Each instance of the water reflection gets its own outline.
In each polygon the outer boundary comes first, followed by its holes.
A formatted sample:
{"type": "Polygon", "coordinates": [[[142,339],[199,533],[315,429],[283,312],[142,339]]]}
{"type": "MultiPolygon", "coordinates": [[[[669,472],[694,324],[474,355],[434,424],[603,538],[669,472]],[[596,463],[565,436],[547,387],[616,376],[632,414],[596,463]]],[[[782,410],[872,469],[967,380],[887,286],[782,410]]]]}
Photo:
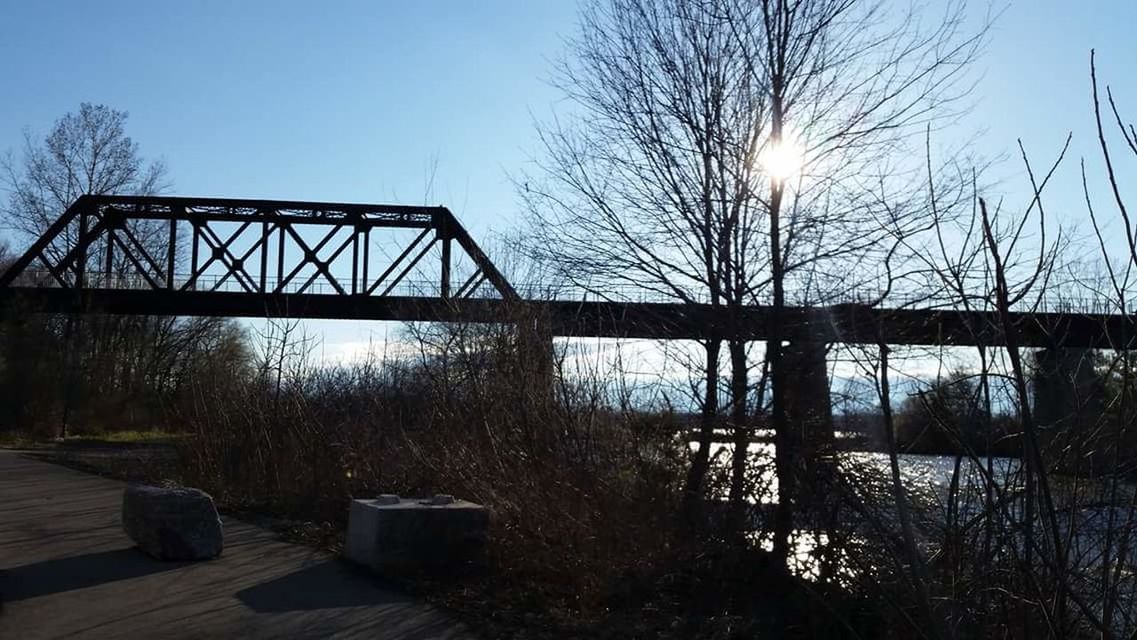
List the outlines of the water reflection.
{"type": "MultiPolygon", "coordinates": [[[[901,481],[906,490],[922,494],[930,492],[944,500],[948,497],[957,458],[952,455],[898,454],[898,459],[901,481]]],[[[748,446],[749,466],[757,488],[748,498],[750,502],[760,504],[777,504],[778,483],[774,467],[776,448],[773,443],[757,442],[748,446]]],[[[867,451],[844,451],[837,454],[839,470],[846,471],[856,469],[859,473],[878,472],[881,479],[889,479],[891,473],[888,453],[867,451]]],[[[1018,458],[991,457],[989,461],[992,479],[1002,487],[1011,483],[1022,467],[1018,458]]],[[[981,458],[978,462],[965,458],[960,461],[959,485],[981,484],[989,458],[981,458]]],[[[711,459],[725,468],[733,457],[734,445],[726,443],[715,443],[711,449],[711,459]]],[[[690,446],[694,451],[699,444],[691,441],[690,446]]]]}
{"type": "MultiPolygon", "coordinates": [[[[806,528],[795,529],[791,537],[791,561],[796,575],[816,581],[826,572],[830,577],[851,578],[862,559],[848,557],[850,552],[865,545],[866,516],[871,513],[873,519],[890,527],[896,524],[895,502],[892,496],[890,460],[887,453],[867,451],[843,451],[836,455],[838,472],[851,482],[866,485],[859,496],[847,495],[848,502],[864,501],[854,509],[847,504],[824,507],[827,516],[836,517],[837,521],[807,523],[799,513],[798,524],[806,528]],[[830,548],[830,534],[834,526],[843,531],[840,544],[830,548]]],[[[1020,460],[1009,458],[958,459],[954,456],[911,454],[899,454],[898,459],[901,482],[907,497],[923,506],[923,514],[941,522],[946,514],[954,475],[959,490],[954,511],[958,517],[969,518],[983,509],[982,489],[988,476],[998,488],[1016,487],[1021,466],[1020,460]]],[[[752,506],[749,537],[764,550],[773,550],[772,507],[778,503],[778,482],[774,467],[775,445],[766,441],[748,445],[750,479],[753,488],[747,499],[752,506]]],[[[734,448],[731,443],[712,444],[711,457],[717,469],[724,472],[729,468],[734,448]]],[[[725,492],[716,496],[715,500],[725,500],[725,492]]]]}

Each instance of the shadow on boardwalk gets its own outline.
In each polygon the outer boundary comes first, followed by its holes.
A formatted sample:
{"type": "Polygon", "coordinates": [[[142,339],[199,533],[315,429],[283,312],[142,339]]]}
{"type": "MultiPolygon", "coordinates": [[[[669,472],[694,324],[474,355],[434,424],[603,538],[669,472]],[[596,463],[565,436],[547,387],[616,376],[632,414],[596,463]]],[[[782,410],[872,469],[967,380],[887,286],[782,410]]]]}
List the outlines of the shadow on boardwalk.
{"type": "Polygon", "coordinates": [[[184,563],[164,563],[149,558],[133,547],[46,560],[4,570],[0,575],[0,595],[6,603],[67,592],[121,580],[126,580],[159,572],[180,568],[184,563]]]}

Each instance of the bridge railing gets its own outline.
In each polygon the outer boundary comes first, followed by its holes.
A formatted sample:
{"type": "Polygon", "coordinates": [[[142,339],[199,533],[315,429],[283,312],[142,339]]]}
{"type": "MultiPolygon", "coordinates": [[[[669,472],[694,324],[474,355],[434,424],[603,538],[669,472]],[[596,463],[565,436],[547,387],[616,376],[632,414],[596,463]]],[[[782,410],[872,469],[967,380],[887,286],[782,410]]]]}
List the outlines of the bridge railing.
{"type": "MultiPolygon", "coordinates": [[[[205,274],[195,277],[184,273],[173,275],[173,290],[180,291],[242,293],[256,292],[262,281],[258,279],[254,288],[231,274],[205,274]]],[[[167,290],[167,286],[155,287],[153,282],[144,276],[130,273],[126,274],[87,273],[84,277],[83,289],[100,290],[167,290]]],[[[263,279],[266,291],[285,294],[342,295],[338,289],[329,282],[318,279],[308,282],[300,278],[293,278],[281,286],[279,279],[267,277],[263,279]]],[[[436,297],[441,296],[441,286],[437,281],[415,280],[399,281],[387,296],[436,297]]],[[[12,285],[17,287],[48,288],[65,288],[48,270],[28,270],[12,285]]],[[[501,298],[500,294],[488,283],[480,284],[471,298],[501,298]]]]}

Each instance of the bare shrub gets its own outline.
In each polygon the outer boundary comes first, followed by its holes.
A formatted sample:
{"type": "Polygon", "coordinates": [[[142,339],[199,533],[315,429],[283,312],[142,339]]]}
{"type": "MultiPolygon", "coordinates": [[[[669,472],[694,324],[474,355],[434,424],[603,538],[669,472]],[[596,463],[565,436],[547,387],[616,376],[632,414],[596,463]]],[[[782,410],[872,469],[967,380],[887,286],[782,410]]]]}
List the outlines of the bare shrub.
{"type": "MultiPolygon", "coordinates": [[[[516,598],[595,614],[623,575],[644,571],[670,550],[671,524],[681,490],[683,459],[677,419],[666,413],[644,413],[623,409],[611,386],[601,381],[546,375],[560,363],[509,323],[488,326],[410,327],[407,341],[355,365],[318,366],[305,361],[304,352],[280,359],[284,343],[261,351],[260,374],[247,379],[220,375],[197,378],[195,393],[183,404],[181,417],[194,434],[184,453],[187,480],[209,490],[231,507],[265,510],[284,516],[344,524],[349,498],[392,492],[415,497],[443,491],[486,505],[494,512],[489,560],[501,584],[516,587],[516,598]]],[[[281,338],[279,329],[268,342],[281,338]]]]}

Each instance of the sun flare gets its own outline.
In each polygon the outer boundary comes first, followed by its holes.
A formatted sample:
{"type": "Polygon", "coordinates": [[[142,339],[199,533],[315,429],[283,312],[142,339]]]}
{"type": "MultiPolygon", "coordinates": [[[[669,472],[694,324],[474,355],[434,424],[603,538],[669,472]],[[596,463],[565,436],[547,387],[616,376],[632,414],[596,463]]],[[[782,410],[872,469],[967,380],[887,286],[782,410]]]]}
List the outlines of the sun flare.
{"type": "Polygon", "coordinates": [[[801,171],[804,160],[804,151],[800,144],[792,136],[784,136],[781,140],[769,143],[759,156],[758,161],[763,171],[772,179],[782,181],[794,177],[801,171]]]}

